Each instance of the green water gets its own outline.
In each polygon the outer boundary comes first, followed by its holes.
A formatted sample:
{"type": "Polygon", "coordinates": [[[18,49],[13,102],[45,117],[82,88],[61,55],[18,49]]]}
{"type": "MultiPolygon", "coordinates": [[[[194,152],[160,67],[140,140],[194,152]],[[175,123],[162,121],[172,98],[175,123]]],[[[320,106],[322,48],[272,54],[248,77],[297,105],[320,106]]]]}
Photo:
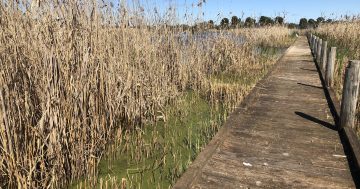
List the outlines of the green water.
{"type": "MultiPolygon", "coordinates": [[[[108,160],[111,158],[104,157],[99,165],[99,179],[107,180],[108,176],[116,177],[119,182],[124,178],[129,188],[168,188],[175,182],[191,163],[204,146],[207,144],[216,133],[223,122],[226,115],[222,107],[213,107],[199,95],[193,92],[186,92],[177,105],[166,110],[167,113],[166,122],[160,121],[153,125],[145,126],[144,128],[135,130],[128,136],[133,143],[129,144],[130,148],[125,152],[119,151],[125,147],[121,145],[117,149],[115,160],[108,160]]],[[[77,188],[75,183],[72,188],[77,188]]]]}
{"type": "MultiPolygon", "coordinates": [[[[122,144],[115,145],[115,149],[108,149],[114,153],[103,157],[99,165],[99,180],[108,180],[115,177],[118,183],[125,179],[128,188],[170,188],[194,160],[198,154],[217,132],[227,116],[226,110],[221,105],[213,106],[202,96],[192,91],[186,91],[182,96],[178,102],[166,108],[164,117],[161,117],[157,123],[133,130],[121,138],[122,144]]],[[[248,87],[254,85],[266,72],[269,65],[264,65],[262,69],[254,72],[232,73],[224,73],[212,76],[211,81],[221,83],[235,84],[241,87],[248,87]]],[[[269,47],[259,48],[260,57],[260,61],[265,61],[271,58],[278,58],[284,51],[285,49],[269,47]]],[[[78,183],[74,183],[71,188],[76,188],[78,183]]]]}
{"type": "Polygon", "coordinates": [[[105,177],[110,174],[119,178],[126,178],[129,187],[144,188],[168,188],[186,169],[195,158],[202,148],[212,137],[216,132],[223,120],[223,116],[215,116],[221,114],[221,108],[214,109],[204,100],[198,95],[191,92],[187,92],[176,107],[173,107],[168,110],[169,114],[166,123],[162,121],[152,126],[145,127],[143,131],[143,140],[151,148],[152,154],[147,158],[143,158],[137,162],[133,161],[128,161],[132,156],[128,153],[121,154],[119,159],[111,162],[112,166],[110,170],[107,160],[100,163],[100,177],[105,177]],[[153,141],[156,137],[156,142],[153,141]]]}

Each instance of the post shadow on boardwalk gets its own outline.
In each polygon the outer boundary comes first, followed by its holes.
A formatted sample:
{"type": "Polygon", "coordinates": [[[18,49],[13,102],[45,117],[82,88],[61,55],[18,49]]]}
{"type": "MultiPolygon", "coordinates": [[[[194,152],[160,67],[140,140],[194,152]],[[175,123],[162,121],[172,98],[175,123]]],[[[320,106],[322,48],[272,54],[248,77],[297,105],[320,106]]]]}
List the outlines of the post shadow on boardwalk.
{"type": "Polygon", "coordinates": [[[323,87],[321,86],[316,86],[302,83],[297,83],[298,85],[302,85],[303,86],[315,88],[319,89],[323,89],[323,87]]]}
{"type": "Polygon", "coordinates": [[[328,106],[335,123],[336,130],[337,130],[340,137],[341,142],[343,146],[344,152],[347,157],[347,159],[353,179],[356,186],[356,188],[360,188],[360,167],[358,167],[355,160],[354,159],[353,153],[349,143],[343,129],[339,129],[340,116],[340,112],[338,112],[335,103],[339,104],[339,102],[334,102],[332,98],[331,97],[329,89],[326,86],[324,78],[321,71],[320,70],[319,65],[315,63],[317,59],[313,58],[314,63],[318,72],[324,94],[326,98],[328,106]]]}
{"type": "Polygon", "coordinates": [[[315,69],[311,69],[303,68],[299,68],[302,70],[313,72],[317,72],[317,70],[315,69]]]}
{"type": "Polygon", "coordinates": [[[295,114],[303,118],[316,123],[321,125],[329,129],[337,131],[338,130],[336,126],[327,122],[326,122],[314,117],[302,112],[297,112],[296,110],[295,114]]]}

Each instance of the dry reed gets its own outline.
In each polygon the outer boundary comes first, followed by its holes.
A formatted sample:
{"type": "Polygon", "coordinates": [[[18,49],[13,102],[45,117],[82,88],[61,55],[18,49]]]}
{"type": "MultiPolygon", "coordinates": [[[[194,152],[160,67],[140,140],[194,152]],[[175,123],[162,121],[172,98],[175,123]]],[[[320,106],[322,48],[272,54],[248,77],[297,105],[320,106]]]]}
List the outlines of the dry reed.
{"type": "MultiPolygon", "coordinates": [[[[123,139],[122,135],[154,122],[165,112],[165,107],[174,103],[185,90],[192,90],[207,97],[212,102],[217,102],[225,97],[231,101],[227,106],[235,106],[251,87],[243,87],[212,82],[214,75],[222,73],[242,73],[251,74],[264,69],[263,63],[254,52],[254,48],[260,44],[276,43],[283,44],[289,34],[288,30],[280,27],[251,30],[230,31],[232,35],[246,36],[246,42],[242,44],[236,43],[228,38],[228,32],[219,32],[218,37],[199,41],[189,32],[160,23],[150,26],[141,13],[132,13],[122,6],[118,12],[102,1],[32,1],[11,1],[1,0],[0,5],[0,125],[0,187],[17,188],[64,188],[72,182],[82,178],[95,182],[98,173],[97,166],[104,154],[109,142],[123,139]],[[179,35],[184,33],[188,36],[185,43],[179,40],[179,35]]],[[[269,66],[276,60],[269,60],[269,66]]],[[[93,186],[97,183],[89,183],[93,186]]]]}

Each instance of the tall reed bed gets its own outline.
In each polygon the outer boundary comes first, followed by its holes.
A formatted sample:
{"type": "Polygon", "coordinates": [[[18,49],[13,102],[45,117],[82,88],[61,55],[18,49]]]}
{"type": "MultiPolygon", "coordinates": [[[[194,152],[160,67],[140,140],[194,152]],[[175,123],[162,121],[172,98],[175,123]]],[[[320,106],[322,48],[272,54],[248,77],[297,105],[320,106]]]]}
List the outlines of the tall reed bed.
{"type": "MultiPolygon", "coordinates": [[[[143,9],[137,6],[138,12],[128,9],[124,4],[118,9],[113,8],[111,4],[98,1],[73,0],[69,1],[13,1],[1,0],[0,5],[0,177],[0,187],[17,188],[62,188],[79,179],[89,180],[92,187],[97,184],[98,166],[103,156],[108,152],[115,141],[122,143],[123,151],[129,151],[131,144],[137,145],[143,154],[146,145],[141,143],[141,128],[150,127],[159,121],[166,122],[167,107],[176,105],[186,91],[193,91],[212,104],[223,103],[228,107],[234,107],[252,86],[225,84],[219,76],[229,74],[255,74],[260,70],[265,71],[268,66],[274,63],[274,59],[263,61],[254,49],[261,44],[271,43],[282,44],[288,39],[289,31],[281,27],[250,30],[230,31],[235,35],[247,36],[244,43],[237,43],[228,37],[228,32],[218,31],[218,37],[204,40],[197,40],[192,33],[175,27],[169,27],[165,17],[158,22],[152,23],[144,17],[143,9]],[[185,43],[178,35],[187,34],[185,43]],[[139,138],[131,138],[136,133],[139,138]]],[[[130,158],[143,158],[134,155],[130,158]]],[[[258,74],[254,81],[261,77],[258,74]]]]}
{"type": "MultiPolygon", "coordinates": [[[[343,84],[345,73],[345,69],[350,59],[351,60],[360,60],[360,20],[356,19],[350,21],[340,21],[335,23],[327,24],[320,25],[320,26],[316,31],[325,39],[329,41],[330,46],[337,47],[337,57],[335,66],[334,79],[334,88],[338,97],[341,99],[343,84]]],[[[358,109],[357,116],[357,131],[360,137],[360,112],[358,109]]]]}

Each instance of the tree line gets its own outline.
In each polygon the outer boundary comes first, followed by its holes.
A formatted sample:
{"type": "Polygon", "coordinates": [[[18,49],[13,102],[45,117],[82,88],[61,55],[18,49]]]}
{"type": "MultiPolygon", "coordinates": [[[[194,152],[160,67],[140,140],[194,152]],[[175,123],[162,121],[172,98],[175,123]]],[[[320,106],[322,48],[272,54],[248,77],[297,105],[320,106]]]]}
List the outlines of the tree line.
{"type": "Polygon", "coordinates": [[[323,17],[319,17],[315,20],[316,19],[311,19],[301,18],[299,22],[299,28],[302,29],[314,28],[318,27],[319,24],[324,23],[330,23],[335,22],[331,19],[327,19],[327,20],[323,17]]]}
{"type": "Polygon", "coordinates": [[[212,19],[207,22],[199,23],[195,26],[198,28],[222,29],[231,29],[245,27],[251,28],[250,27],[272,26],[277,25],[286,26],[290,28],[301,28],[299,29],[315,28],[319,26],[319,24],[324,23],[330,23],[334,21],[331,19],[327,19],[327,20],[323,17],[319,17],[316,19],[312,19],[301,18],[298,24],[294,23],[285,23],[285,21],[284,17],[278,16],[274,18],[266,16],[261,16],[258,20],[252,17],[248,17],[244,20],[242,20],[238,17],[233,15],[230,19],[225,17],[220,22],[217,26],[212,19]]]}
{"type": "MultiPolygon", "coordinates": [[[[254,27],[258,25],[261,26],[280,25],[284,25],[284,18],[279,16],[273,18],[265,16],[261,16],[258,21],[254,18],[250,17],[248,17],[243,21],[239,18],[236,16],[232,16],[230,21],[228,18],[224,18],[220,21],[220,25],[217,27],[224,28],[230,28],[249,27],[254,27]]],[[[208,24],[213,25],[214,22],[211,19],[208,24]]]]}

